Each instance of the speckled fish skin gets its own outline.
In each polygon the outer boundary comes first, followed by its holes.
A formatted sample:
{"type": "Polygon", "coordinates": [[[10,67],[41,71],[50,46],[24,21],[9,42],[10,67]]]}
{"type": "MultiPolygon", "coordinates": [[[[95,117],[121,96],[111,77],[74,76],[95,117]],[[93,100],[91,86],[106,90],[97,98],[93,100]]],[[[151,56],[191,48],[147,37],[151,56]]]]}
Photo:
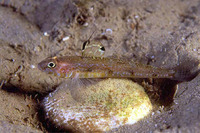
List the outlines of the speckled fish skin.
{"type": "Polygon", "coordinates": [[[175,71],[173,70],[164,69],[151,66],[147,65],[139,64],[129,60],[122,60],[114,58],[101,58],[97,57],[93,58],[93,57],[71,56],[61,56],[63,57],[58,57],[48,58],[39,63],[38,66],[39,69],[50,74],[55,74],[53,75],[65,78],[173,78],[175,74],[175,71]],[[52,62],[55,64],[55,67],[51,68],[48,67],[48,63],[49,63],[52,62]]]}

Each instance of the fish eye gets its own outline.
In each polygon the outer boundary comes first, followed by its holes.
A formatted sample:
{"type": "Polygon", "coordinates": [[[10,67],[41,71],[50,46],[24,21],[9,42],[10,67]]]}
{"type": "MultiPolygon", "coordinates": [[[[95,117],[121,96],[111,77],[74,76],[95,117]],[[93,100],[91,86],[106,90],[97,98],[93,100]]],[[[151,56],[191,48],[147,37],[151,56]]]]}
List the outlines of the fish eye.
{"type": "Polygon", "coordinates": [[[99,48],[102,49],[100,50],[105,51],[105,48],[103,46],[99,48]]]}
{"type": "Polygon", "coordinates": [[[50,68],[53,68],[57,65],[53,62],[49,62],[47,66],[50,68]]]}

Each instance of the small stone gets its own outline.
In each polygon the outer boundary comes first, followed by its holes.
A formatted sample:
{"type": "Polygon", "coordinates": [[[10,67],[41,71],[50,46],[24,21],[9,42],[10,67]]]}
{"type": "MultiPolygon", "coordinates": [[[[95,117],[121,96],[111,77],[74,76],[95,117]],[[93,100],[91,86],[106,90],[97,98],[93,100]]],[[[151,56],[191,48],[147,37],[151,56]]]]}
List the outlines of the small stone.
{"type": "Polygon", "coordinates": [[[37,46],[35,47],[34,48],[35,53],[36,52],[40,52],[42,50],[41,46],[37,46]]]}
{"type": "Polygon", "coordinates": [[[61,40],[66,41],[70,39],[70,36],[67,36],[65,37],[61,40]]]}
{"type": "Polygon", "coordinates": [[[138,19],[140,17],[137,15],[135,15],[135,18],[138,19]]]}
{"type": "Polygon", "coordinates": [[[87,27],[87,26],[90,24],[86,22],[86,24],[85,22],[83,26],[87,27]]]}
{"type": "Polygon", "coordinates": [[[106,29],[106,34],[110,34],[111,36],[112,32],[112,29],[106,29]]]}
{"type": "Polygon", "coordinates": [[[45,36],[49,36],[50,35],[46,32],[45,31],[43,35],[45,36]]]}
{"type": "Polygon", "coordinates": [[[31,65],[29,66],[33,69],[37,67],[35,65],[31,65]]]}

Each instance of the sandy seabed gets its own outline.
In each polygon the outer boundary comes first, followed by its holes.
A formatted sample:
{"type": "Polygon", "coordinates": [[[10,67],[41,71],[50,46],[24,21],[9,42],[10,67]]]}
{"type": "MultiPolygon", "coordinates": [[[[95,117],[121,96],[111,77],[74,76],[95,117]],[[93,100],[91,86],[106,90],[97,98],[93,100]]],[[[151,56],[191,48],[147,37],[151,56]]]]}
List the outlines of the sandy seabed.
{"type": "MultiPolygon", "coordinates": [[[[178,64],[185,64],[186,67],[193,66],[194,62],[199,60],[200,50],[200,1],[196,0],[192,0],[188,1],[184,0],[153,0],[149,1],[141,0],[111,0],[92,1],[88,0],[82,1],[77,0],[73,1],[67,0],[40,0],[36,1],[20,0],[0,0],[0,79],[1,83],[0,98],[0,131],[11,132],[44,132],[59,131],[59,129],[52,127],[44,120],[43,111],[40,105],[42,99],[57,87],[64,80],[44,73],[37,69],[37,64],[44,59],[51,56],[74,55],[81,55],[81,48],[83,43],[93,34],[92,39],[100,40],[106,49],[105,57],[111,56],[126,57],[142,63],[160,67],[172,68],[178,64]]],[[[156,106],[154,110],[148,117],[133,125],[123,126],[109,132],[182,132],[198,132],[200,129],[200,77],[198,76],[191,81],[178,84],[178,90],[173,102],[168,107],[156,106]]],[[[144,83],[143,86],[150,86],[146,79],[138,83],[144,83]]],[[[149,94],[153,98],[156,94],[149,94]]],[[[149,89],[145,91],[151,92],[149,89]]]]}

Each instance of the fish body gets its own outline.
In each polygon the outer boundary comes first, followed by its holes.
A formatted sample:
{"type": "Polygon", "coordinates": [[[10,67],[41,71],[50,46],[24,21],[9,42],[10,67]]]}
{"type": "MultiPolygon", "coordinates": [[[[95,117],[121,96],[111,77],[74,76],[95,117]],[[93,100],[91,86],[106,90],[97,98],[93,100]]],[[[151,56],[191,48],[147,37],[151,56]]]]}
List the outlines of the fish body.
{"type": "Polygon", "coordinates": [[[176,71],[171,69],[166,69],[154,67],[153,66],[136,63],[132,61],[124,59],[110,58],[112,57],[106,58],[94,57],[73,56],[61,56],[63,57],[58,57],[48,58],[38,64],[38,68],[43,71],[64,78],[174,78],[176,71]]]}

